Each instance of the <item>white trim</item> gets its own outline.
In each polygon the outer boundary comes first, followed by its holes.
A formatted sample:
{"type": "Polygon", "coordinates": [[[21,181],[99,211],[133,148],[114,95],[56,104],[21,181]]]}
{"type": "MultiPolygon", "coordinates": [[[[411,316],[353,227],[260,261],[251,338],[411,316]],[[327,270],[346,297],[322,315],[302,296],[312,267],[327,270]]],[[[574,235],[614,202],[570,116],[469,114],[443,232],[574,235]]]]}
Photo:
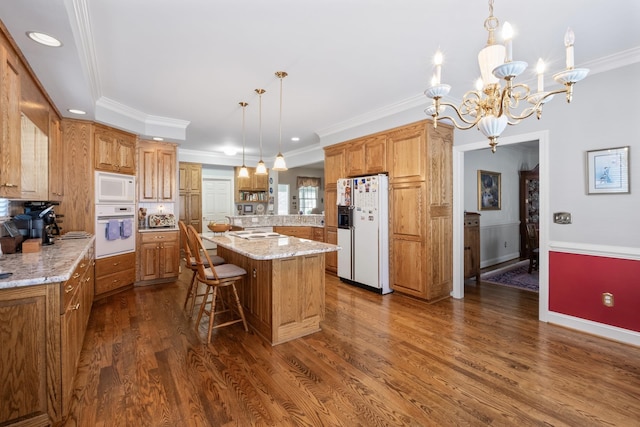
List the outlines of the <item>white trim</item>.
{"type": "MultiPolygon", "coordinates": [[[[549,130],[541,131],[501,138],[499,147],[507,145],[530,141],[539,141],[540,210],[540,217],[539,292],[539,320],[547,322],[549,317],[548,262],[549,220],[549,141],[549,130]]],[[[452,298],[464,298],[463,262],[464,256],[463,252],[464,248],[463,200],[464,196],[464,152],[488,148],[486,140],[473,143],[453,146],[453,222],[453,259],[454,265],[452,298]]],[[[492,154],[487,150],[488,155],[492,154]]]]}
{"type": "Polygon", "coordinates": [[[570,242],[563,242],[553,241],[549,243],[549,251],[560,252],[575,254],[595,256],[640,261],[640,248],[625,247],[601,245],[589,244],[570,242]]]}
{"type": "Polygon", "coordinates": [[[583,332],[595,335],[609,339],[637,346],[640,346],[640,333],[633,331],[609,325],[599,323],[588,320],[554,312],[549,312],[548,317],[548,322],[557,325],[577,330],[583,332]]]}

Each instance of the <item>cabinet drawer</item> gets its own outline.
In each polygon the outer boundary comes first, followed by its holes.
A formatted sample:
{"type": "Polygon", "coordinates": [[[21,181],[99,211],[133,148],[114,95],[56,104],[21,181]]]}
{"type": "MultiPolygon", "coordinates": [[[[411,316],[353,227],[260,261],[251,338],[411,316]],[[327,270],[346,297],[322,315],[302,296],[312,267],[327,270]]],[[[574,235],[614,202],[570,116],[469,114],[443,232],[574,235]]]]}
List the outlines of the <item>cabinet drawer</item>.
{"type": "Polygon", "coordinates": [[[60,283],[61,305],[61,314],[64,313],[72,298],[78,288],[87,278],[87,273],[91,264],[90,259],[84,258],[76,268],[71,276],[69,280],[60,283]]]}
{"type": "Polygon", "coordinates": [[[96,295],[102,294],[134,283],[135,279],[135,268],[129,268],[131,269],[124,270],[102,277],[96,277],[95,290],[96,295]]]}
{"type": "Polygon", "coordinates": [[[465,227],[470,227],[479,226],[479,220],[477,219],[465,219],[465,221],[464,223],[465,227]]]}
{"type": "Polygon", "coordinates": [[[131,269],[135,269],[135,252],[115,256],[96,260],[96,279],[121,271],[131,269]]]}
{"type": "Polygon", "coordinates": [[[140,237],[140,242],[143,243],[162,242],[173,241],[177,241],[178,237],[178,233],[176,229],[171,231],[159,232],[149,232],[139,233],[140,237]]]}

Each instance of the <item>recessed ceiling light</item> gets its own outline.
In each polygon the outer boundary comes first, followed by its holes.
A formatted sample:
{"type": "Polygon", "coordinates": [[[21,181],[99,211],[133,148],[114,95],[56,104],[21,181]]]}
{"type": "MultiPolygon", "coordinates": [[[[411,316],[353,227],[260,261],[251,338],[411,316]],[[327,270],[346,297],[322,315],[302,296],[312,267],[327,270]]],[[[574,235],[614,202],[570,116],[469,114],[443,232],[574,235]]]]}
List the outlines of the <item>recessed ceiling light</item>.
{"type": "Polygon", "coordinates": [[[152,139],[155,141],[162,141],[165,140],[161,137],[153,137],[152,139]]]}
{"type": "Polygon", "coordinates": [[[85,115],[86,113],[85,111],[77,109],[68,109],[68,113],[69,112],[73,114],[81,115],[85,115]]]}
{"type": "Polygon", "coordinates": [[[297,142],[301,139],[298,137],[293,137],[292,136],[291,141],[296,142],[297,142]]]}
{"type": "Polygon", "coordinates": [[[47,34],[38,32],[31,31],[26,33],[29,38],[36,42],[46,46],[53,47],[59,47],[63,44],[57,39],[47,34]]]}
{"type": "Polygon", "coordinates": [[[233,156],[237,154],[237,150],[235,148],[231,147],[228,147],[223,150],[223,151],[226,155],[231,156],[233,156]]]}

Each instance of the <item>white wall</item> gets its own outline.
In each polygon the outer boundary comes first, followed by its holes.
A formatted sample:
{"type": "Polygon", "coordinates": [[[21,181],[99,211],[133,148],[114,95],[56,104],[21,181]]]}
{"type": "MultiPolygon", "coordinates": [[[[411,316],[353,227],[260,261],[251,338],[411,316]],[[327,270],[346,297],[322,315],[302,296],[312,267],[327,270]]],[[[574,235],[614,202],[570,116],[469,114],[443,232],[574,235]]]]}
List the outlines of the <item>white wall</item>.
{"type": "MultiPolygon", "coordinates": [[[[298,194],[297,187],[297,176],[310,177],[317,177],[321,178],[321,185],[319,192],[317,206],[324,212],[324,170],[322,169],[299,167],[295,168],[290,168],[286,171],[282,172],[278,172],[278,183],[289,185],[289,189],[290,199],[298,194]]],[[[296,214],[297,212],[292,209],[291,200],[289,202],[289,214],[296,214]]],[[[296,205],[299,209],[299,205],[297,202],[296,205]]]]}

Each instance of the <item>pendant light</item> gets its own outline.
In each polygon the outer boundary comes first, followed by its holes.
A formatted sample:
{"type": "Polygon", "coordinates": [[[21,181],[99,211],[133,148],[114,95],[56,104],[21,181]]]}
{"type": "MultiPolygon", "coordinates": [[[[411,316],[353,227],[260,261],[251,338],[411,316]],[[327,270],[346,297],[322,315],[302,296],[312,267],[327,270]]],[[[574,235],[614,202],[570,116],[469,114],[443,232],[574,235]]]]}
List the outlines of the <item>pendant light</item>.
{"type": "Polygon", "coordinates": [[[255,89],[255,91],[259,96],[259,132],[260,154],[260,159],[257,165],[255,172],[256,175],[267,175],[268,173],[266,166],[262,158],[262,96],[266,91],[263,89],[255,89]]]}
{"type": "Polygon", "coordinates": [[[243,157],[242,166],[238,174],[238,178],[249,178],[248,170],[245,164],[245,110],[248,103],[244,102],[240,102],[239,104],[242,108],[242,127],[243,149],[242,153],[243,157]]]}
{"type": "Polygon", "coordinates": [[[278,71],[274,74],[280,79],[280,109],[279,132],[279,152],[275,160],[273,170],[276,171],[284,171],[288,170],[284,157],[281,152],[282,136],[282,81],[288,74],[283,71],[278,71]]]}

